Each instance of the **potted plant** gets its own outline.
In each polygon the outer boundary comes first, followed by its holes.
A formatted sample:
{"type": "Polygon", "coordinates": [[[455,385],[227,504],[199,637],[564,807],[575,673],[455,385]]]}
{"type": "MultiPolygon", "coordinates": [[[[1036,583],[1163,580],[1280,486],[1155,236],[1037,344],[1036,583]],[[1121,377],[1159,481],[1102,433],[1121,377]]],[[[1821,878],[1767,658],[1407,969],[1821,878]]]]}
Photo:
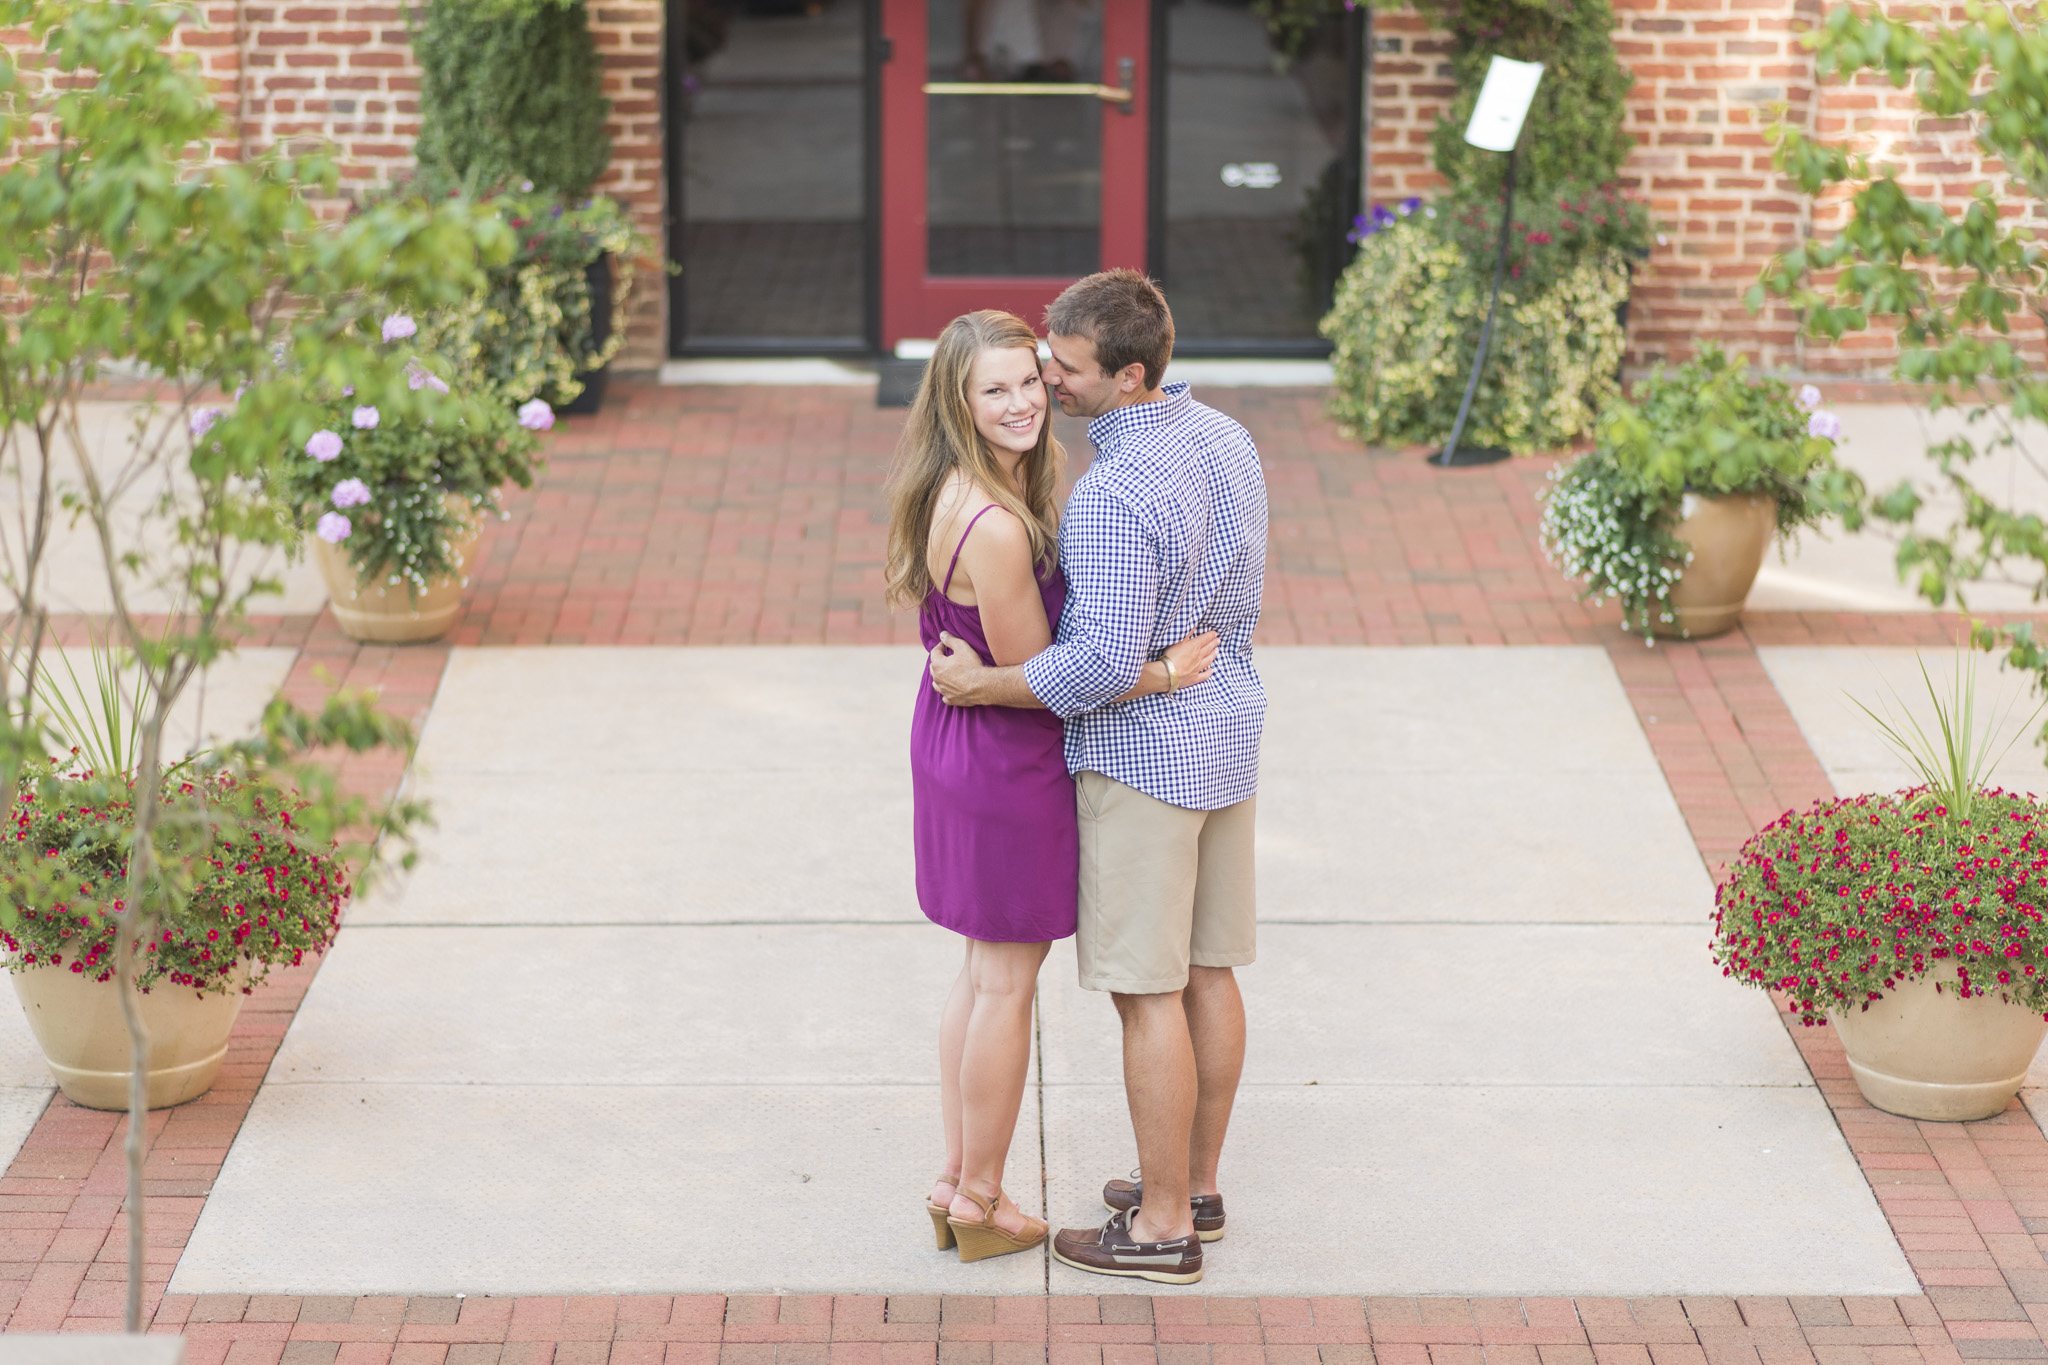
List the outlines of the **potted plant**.
{"type": "MultiPolygon", "coordinates": [[[[352,879],[331,842],[310,841],[295,825],[307,802],[270,784],[187,763],[166,773],[158,795],[164,863],[186,883],[183,897],[155,919],[135,980],[150,1046],[145,1088],[149,1109],[180,1104],[207,1091],[219,1070],[242,1001],[275,965],[295,965],[331,944],[352,879]]],[[[42,856],[47,895],[29,898],[10,928],[0,930],[15,990],[56,1081],[67,1098],[90,1109],[127,1109],[132,1061],[118,993],[111,987],[136,807],[133,773],[110,778],[54,763],[24,769],[7,834],[13,843],[42,856]]],[[[17,894],[17,876],[0,871],[0,887],[17,894]]]]}
{"type": "MultiPolygon", "coordinates": [[[[595,412],[601,404],[607,366],[624,344],[625,333],[613,323],[630,307],[639,259],[655,250],[653,241],[635,227],[617,202],[601,195],[570,206],[558,196],[524,189],[491,194],[484,202],[515,233],[517,244],[510,262],[484,270],[485,288],[467,304],[425,320],[428,343],[443,352],[473,354],[472,373],[514,407],[542,397],[558,415],[595,412]]],[[[425,173],[407,192],[433,198],[437,178],[425,173]]]]}
{"type": "MultiPolygon", "coordinates": [[[[321,425],[268,472],[277,498],[294,510],[325,582],[337,622],[352,639],[392,643],[431,640],[447,632],[458,615],[483,516],[497,510],[497,491],[508,481],[531,487],[537,433],[555,421],[548,403],[535,397],[511,411],[487,384],[460,398],[423,355],[407,355],[409,389],[443,396],[437,407],[408,415],[360,401],[351,385],[326,391],[321,425]]],[[[402,313],[384,317],[380,332],[386,345],[408,341],[420,330],[412,318],[402,313]]]]}
{"type": "Polygon", "coordinates": [[[1746,842],[1717,891],[1713,953],[1725,976],[1784,994],[1805,1025],[1836,1024],[1858,1086],[1871,1105],[1922,1120],[1970,1120],[1999,1113],[2019,1090],[2048,1021],[2048,809],[2032,798],[1985,787],[1993,762],[1990,726],[1980,738],[1974,714],[1974,667],[1958,667],[1952,696],[1944,702],[1928,678],[1938,740],[1910,719],[1873,718],[1919,773],[1923,785],[1894,794],[1839,797],[1781,817],[1746,842]]]}
{"type": "Polygon", "coordinates": [[[1733,628],[1774,536],[1814,525],[1860,490],[1860,482],[1833,462],[1841,425],[1809,384],[1796,395],[1782,380],[1748,375],[1745,364],[1710,345],[1676,372],[1659,371],[1638,385],[1633,403],[1617,399],[1602,414],[1594,449],[1552,472],[1540,534],[1549,558],[1569,577],[1583,580],[1582,597],[1621,600],[1624,628],[1654,635],[1701,639],[1733,628]]]}

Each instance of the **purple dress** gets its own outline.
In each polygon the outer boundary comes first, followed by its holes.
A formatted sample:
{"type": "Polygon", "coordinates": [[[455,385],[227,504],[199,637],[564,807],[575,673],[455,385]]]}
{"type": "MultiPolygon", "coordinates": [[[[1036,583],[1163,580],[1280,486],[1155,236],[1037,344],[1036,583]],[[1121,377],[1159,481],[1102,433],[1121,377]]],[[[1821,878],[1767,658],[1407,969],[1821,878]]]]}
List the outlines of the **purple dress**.
{"type": "MultiPolygon", "coordinates": [[[[991,706],[952,708],[933,689],[928,666],[920,687],[911,727],[916,885],[922,911],[935,923],[973,939],[1001,942],[1046,942],[1075,933],[1078,889],[1078,835],[1074,785],[1064,761],[1062,721],[1047,711],[991,706]]],[[[941,629],[971,646],[986,664],[994,665],[977,608],[952,602],[945,595],[967,535],[990,507],[978,512],[957,545],[943,585],[929,592],[921,613],[921,636],[927,653],[937,646],[941,629]]],[[[1049,624],[1056,631],[1066,592],[1065,578],[1056,566],[1039,583],[1049,624]]]]}

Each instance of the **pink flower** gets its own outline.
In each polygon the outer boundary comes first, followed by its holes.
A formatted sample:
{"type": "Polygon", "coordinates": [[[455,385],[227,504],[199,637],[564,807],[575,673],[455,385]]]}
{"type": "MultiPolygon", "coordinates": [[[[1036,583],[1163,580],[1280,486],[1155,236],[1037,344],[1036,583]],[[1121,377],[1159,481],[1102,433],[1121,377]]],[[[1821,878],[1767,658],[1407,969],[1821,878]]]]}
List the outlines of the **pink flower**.
{"type": "Polygon", "coordinates": [[[204,436],[224,415],[223,410],[217,407],[208,406],[195,409],[188,418],[191,435],[195,438],[204,436]]]}
{"type": "Polygon", "coordinates": [[[375,429],[379,426],[380,414],[376,407],[368,405],[354,407],[351,417],[352,425],[358,429],[375,429]]]}
{"type": "Polygon", "coordinates": [[[371,494],[366,484],[359,478],[349,478],[335,485],[331,497],[334,507],[344,508],[366,504],[371,501],[371,494]]]}
{"type": "Polygon", "coordinates": [[[1807,384],[1802,386],[1797,395],[1797,404],[1801,410],[1811,413],[1819,409],[1823,400],[1820,390],[1812,384],[1807,384]]]}
{"type": "Polygon", "coordinates": [[[1810,436],[1830,440],[1838,439],[1841,433],[1841,425],[1838,417],[1830,412],[1816,411],[1808,418],[1807,431],[1810,436]]]}
{"type": "Polygon", "coordinates": [[[416,335],[417,327],[413,319],[403,313],[395,313],[384,318],[382,324],[382,338],[386,342],[408,338],[416,335]]]}
{"type": "Polygon", "coordinates": [[[309,438],[305,446],[305,452],[316,461],[326,462],[335,458],[341,453],[343,446],[342,439],[334,432],[322,429],[309,438]]]}
{"type": "Polygon", "coordinates": [[[352,523],[348,517],[338,512],[329,512],[322,515],[316,524],[315,533],[324,541],[331,544],[336,544],[347,538],[352,532],[352,523]]]}
{"type": "Polygon", "coordinates": [[[554,425],[555,417],[549,404],[537,397],[518,407],[517,416],[520,425],[528,430],[539,431],[549,430],[554,425]]]}

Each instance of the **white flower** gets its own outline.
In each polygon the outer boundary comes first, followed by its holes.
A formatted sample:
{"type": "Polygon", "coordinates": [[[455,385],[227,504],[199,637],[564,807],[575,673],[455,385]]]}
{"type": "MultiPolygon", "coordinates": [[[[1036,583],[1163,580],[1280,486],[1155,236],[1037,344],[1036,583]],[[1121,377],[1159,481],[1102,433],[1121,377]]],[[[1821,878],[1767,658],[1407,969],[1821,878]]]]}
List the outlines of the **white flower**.
{"type": "Polygon", "coordinates": [[[518,407],[517,416],[520,425],[528,430],[541,431],[549,430],[554,424],[555,418],[550,405],[543,400],[537,397],[518,407]]]}
{"type": "Polygon", "coordinates": [[[1819,409],[1823,400],[1820,390],[1810,383],[1801,387],[1797,395],[1797,405],[1802,410],[1810,413],[1819,409]]]}
{"type": "Polygon", "coordinates": [[[194,438],[204,436],[224,415],[223,409],[209,406],[196,409],[189,415],[189,423],[191,434],[194,438]]]}
{"type": "Polygon", "coordinates": [[[331,544],[336,544],[348,537],[352,531],[352,523],[348,517],[338,512],[329,512],[322,515],[316,524],[315,533],[323,540],[331,544]]]}
{"type": "Polygon", "coordinates": [[[413,319],[403,313],[395,313],[384,317],[382,324],[382,338],[386,342],[412,337],[417,333],[417,326],[413,319]]]}
{"type": "Polygon", "coordinates": [[[1807,431],[1810,436],[1830,440],[1838,439],[1842,430],[1838,416],[1830,412],[1816,411],[1808,418],[1807,431]]]}
{"type": "Polygon", "coordinates": [[[309,438],[305,446],[305,452],[316,461],[326,462],[335,458],[341,453],[343,446],[342,440],[339,435],[331,431],[322,429],[309,438]]]}
{"type": "Polygon", "coordinates": [[[334,507],[341,508],[363,505],[371,501],[371,494],[366,484],[359,478],[351,478],[339,482],[332,491],[331,498],[334,507]]]}

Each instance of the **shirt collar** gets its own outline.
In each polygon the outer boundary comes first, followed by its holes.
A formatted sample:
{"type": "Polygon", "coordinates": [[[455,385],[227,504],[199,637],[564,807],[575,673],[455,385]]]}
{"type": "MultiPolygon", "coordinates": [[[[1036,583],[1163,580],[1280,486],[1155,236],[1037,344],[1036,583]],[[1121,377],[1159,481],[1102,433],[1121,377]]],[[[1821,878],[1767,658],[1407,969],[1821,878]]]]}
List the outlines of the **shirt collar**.
{"type": "Polygon", "coordinates": [[[1088,427],[1089,439],[1103,455],[1113,454],[1119,448],[1149,433],[1179,420],[1186,412],[1192,401],[1190,385],[1186,382],[1174,382],[1161,386],[1162,399],[1120,407],[1094,419],[1088,427]]]}

